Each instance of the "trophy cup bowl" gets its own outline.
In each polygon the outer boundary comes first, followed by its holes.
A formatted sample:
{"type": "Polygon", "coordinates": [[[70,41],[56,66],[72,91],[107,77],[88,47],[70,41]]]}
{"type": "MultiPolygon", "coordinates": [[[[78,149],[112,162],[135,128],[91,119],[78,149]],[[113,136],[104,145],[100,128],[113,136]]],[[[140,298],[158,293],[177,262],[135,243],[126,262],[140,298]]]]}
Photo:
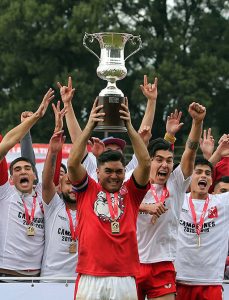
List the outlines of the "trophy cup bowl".
{"type": "Polygon", "coordinates": [[[104,122],[98,122],[98,123],[94,130],[97,131],[122,132],[127,132],[124,121],[120,117],[119,111],[121,107],[121,103],[124,103],[124,94],[116,85],[116,81],[123,79],[127,74],[127,70],[125,66],[125,61],[130,57],[141,49],[142,45],[140,36],[133,36],[132,34],[124,33],[103,32],[101,33],[95,33],[91,34],[85,33],[83,41],[83,45],[93,54],[99,59],[99,65],[97,69],[97,74],[99,78],[107,81],[107,86],[99,94],[98,105],[103,105],[102,112],[105,112],[104,122]],[[138,48],[125,58],[124,55],[124,48],[127,41],[129,41],[134,44],[139,43],[138,48]],[[91,49],[87,46],[87,39],[91,44],[95,39],[98,41],[101,49],[100,57],[91,49]]]}

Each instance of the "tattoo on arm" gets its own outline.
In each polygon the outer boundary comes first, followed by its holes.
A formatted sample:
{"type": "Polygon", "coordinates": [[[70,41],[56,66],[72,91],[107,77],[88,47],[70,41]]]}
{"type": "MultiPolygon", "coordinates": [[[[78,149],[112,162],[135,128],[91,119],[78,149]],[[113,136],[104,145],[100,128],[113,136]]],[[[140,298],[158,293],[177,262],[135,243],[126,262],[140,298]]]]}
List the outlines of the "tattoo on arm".
{"type": "Polygon", "coordinates": [[[188,138],[187,143],[188,148],[192,150],[197,150],[198,148],[199,142],[195,142],[188,138]]]}

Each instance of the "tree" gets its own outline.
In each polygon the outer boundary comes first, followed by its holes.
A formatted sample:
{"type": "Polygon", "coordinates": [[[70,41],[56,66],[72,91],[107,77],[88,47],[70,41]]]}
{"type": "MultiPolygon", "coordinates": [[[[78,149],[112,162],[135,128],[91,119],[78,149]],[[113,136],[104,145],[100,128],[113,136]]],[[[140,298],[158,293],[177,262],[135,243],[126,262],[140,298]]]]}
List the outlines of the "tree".
{"type": "MultiPolygon", "coordinates": [[[[216,0],[212,1],[182,0],[176,0],[173,7],[169,7],[166,0],[112,0],[108,1],[102,0],[75,1],[65,0],[61,1],[49,0],[45,1],[37,0],[14,0],[10,1],[2,0],[0,4],[0,63],[1,67],[0,86],[1,107],[0,114],[0,124],[2,131],[7,130],[18,123],[20,111],[34,109],[49,86],[56,87],[56,81],[64,82],[71,73],[77,89],[74,105],[77,116],[82,126],[84,125],[94,99],[105,86],[106,82],[99,79],[96,75],[96,69],[99,62],[81,45],[85,31],[90,33],[108,31],[132,33],[136,35],[140,34],[143,42],[143,49],[126,62],[128,76],[117,84],[128,97],[134,125],[137,129],[144,113],[145,101],[140,91],[139,86],[143,79],[143,74],[148,74],[152,80],[156,74],[159,78],[159,95],[153,136],[159,136],[164,134],[164,124],[163,119],[168,112],[176,107],[184,111],[184,118],[186,122],[190,122],[185,112],[189,103],[195,99],[206,105],[208,110],[205,127],[213,127],[213,134],[220,134],[228,131],[227,118],[229,107],[228,97],[229,81],[229,69],[228,54],[229,42],[228,1],[216,0]]],[[[47,115],[33,130],[34,141],[47,142],[53,129],[52,121],[53,115],[50,108],[47,115]]],[[[184,128],[179,138],[183,140],[189,129],[188,124],[184,128]]],[[[126,56],[133,48],[130,44],[125,47],[126,56]]],[[[100,49],[96,43],[92,47],[99,54],[100,49]]],[[[60,99],[57,90],[56,95],[56,100],[60,99]]]]}

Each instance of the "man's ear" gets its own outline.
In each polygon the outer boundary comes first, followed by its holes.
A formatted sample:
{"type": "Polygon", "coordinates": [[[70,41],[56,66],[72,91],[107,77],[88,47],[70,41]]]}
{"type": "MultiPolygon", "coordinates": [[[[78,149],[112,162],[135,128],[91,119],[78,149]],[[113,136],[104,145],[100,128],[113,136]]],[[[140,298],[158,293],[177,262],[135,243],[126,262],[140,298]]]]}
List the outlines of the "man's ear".
{"type": "Polygon", "coordinates": [[[99,168],[96,168],[97,177],[99,177],[99,168]]]}
{"type": "Polygon", "coordinates": [[[14,184],[13,181],[12,175],[9,176],[9,181],[10,185],[13,185],[14,184]]]}

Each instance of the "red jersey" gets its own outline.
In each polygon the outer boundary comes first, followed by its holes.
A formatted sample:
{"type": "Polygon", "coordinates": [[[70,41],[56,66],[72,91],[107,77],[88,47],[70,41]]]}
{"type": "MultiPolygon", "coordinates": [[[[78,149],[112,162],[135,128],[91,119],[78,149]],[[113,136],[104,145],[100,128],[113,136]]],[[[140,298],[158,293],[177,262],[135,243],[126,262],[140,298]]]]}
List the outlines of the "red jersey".
{"type": "Polygon", "coordinates": [[[149,184],[143,188],[138,188],[135,183],[132,177],[123,185],[118,194],[118,210],[117,221],[119,222],[120,232],[115,234],[111,232],[111,222],[112,222],[106,197],[106,192],[99,183],[97,183],[88,176],[79,184],[73,185],[73,189],[77,192],[78,233],[78,258],[77,273],[97,276],[136,276],[139,270],[139,260],[136,233],[136,223],[139,207],[145,195],[149,188],[149,184]]]}

